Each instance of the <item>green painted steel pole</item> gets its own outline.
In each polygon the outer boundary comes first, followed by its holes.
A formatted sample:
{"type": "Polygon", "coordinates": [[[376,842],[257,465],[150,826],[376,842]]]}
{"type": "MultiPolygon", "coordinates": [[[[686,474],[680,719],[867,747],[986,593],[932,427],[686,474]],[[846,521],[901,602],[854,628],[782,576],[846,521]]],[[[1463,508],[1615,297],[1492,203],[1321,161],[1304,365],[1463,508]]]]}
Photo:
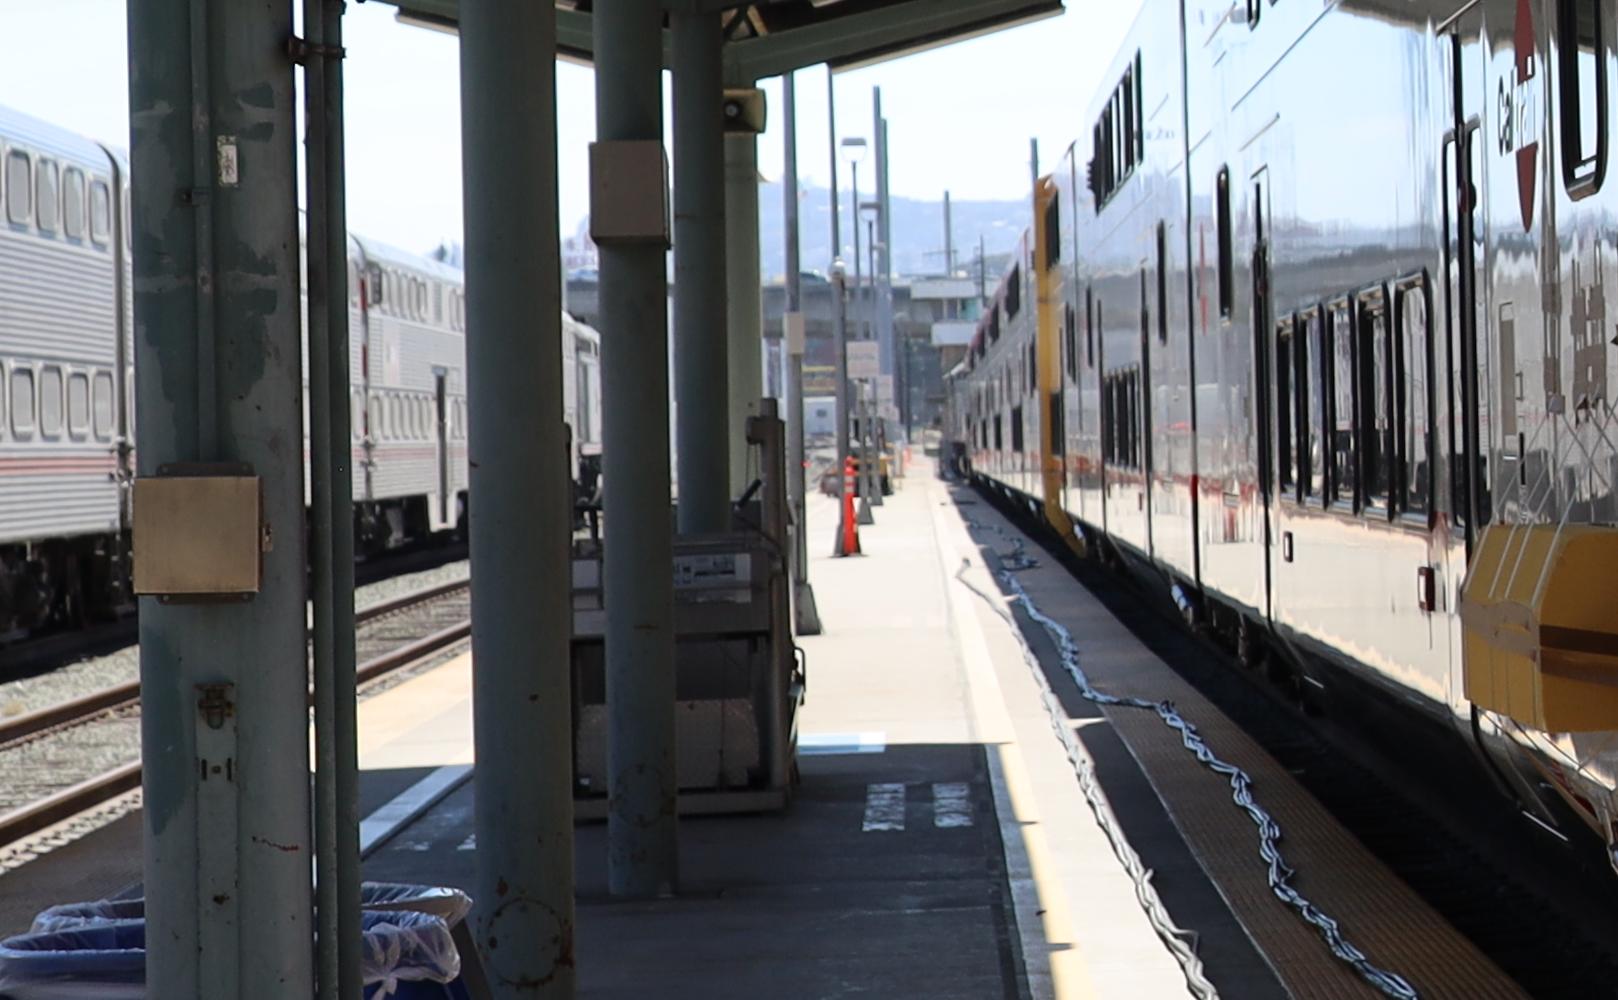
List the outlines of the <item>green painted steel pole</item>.
{"type": "MultiPolygon", "coordinates": [[[[678,872],[673,555],[669,499],[666,238],[647,239],[643,233],[632,239],[612,239],[597,233],[600,260],[605,504],[604,576],[606,685],[610,724],[609,750],[608,883],[614,896],[644,898],[673,894],[678,872]]],[[[598,152],[625,142],[662,143],[662,11],[658,0],[597,0],[593,13],[598,152]]],[[[624,198],[624,192],[594,189],[591,200],[624,198]]],[[[592,208],[593,221],[607,213],[592,208]]],[[[665,222],[646,219],[656,229],[665,222]]]]}
{"type": "Polygon", "coordinates": [[[682,535],[721,533],[729,529],[730,464],[728,395],[714,389],[729,384],[730,363],[726,330],[726,249],[721,16],[711,11],[675,9],[669,13],[672,47],[674,262],[674,317],[677,436],[678,523],[682,535]]]}
{"type": "MultiPolygon", "coordinates": [[[[727,323],[729,350],[729,416],[730,490],[732,497],[744,491],[753,477],[746,435],[746,420],[755,413],[763,395],[762,298],[760,247],[757,136],[750,132],[732,132],[725,135],[725,240],[727,323]]],[[[754,87],[755,80],[727,80],[732,87],[754,87]]]]}
{"type": "Polygon", "coordinates": [[[314,612],[313,673],[314,698],[317,979],[320,1000],[358,1000],[363,988],[360,960],[360,883],[354,611],[349,300],[344,172],[341,40],[342,0],[304,0],[304,44],[297,52],[304,66],[306,114],[306,247],[310,445],[311,574],[314,612]]]}
{"type": "Polygon", "coordinates": [[[144,862],[147,928],[147,991],[166,1000],[274,1000],[313,992],[303,478],[294,72],[285,47],[292,32],[292,0],[251,4],[129,0],[129,25],[134,331],[139,475],[145,479],[179,463],[226,463],[260,478],[263,548],[259,591],[248,600],[220,603],[140,601],[144,862]]]}
{"type": "Polygon", "coordinates": [[[571,726],[569,541],[572,515],[563,417],[555,98],[556,8],[529,0],[469,0],[460,7],[470,453],[473,685],[476,758],[474,932],[496,998],[571,998],[576,994],[571,726]]]}

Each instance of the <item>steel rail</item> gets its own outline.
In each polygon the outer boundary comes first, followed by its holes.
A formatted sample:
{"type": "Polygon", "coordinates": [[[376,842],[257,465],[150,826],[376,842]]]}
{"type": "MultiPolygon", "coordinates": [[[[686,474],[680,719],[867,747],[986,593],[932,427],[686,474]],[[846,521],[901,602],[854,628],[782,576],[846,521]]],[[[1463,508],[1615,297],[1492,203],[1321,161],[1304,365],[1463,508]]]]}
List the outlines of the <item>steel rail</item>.
{"type": "MultiPolygon", "coordinates": [[[[142,772],[139,761],[124,764],[25,806],[0,815],[0,848],[4,848],[46,828],[90,810],[140,786],[142,772]]],[[[358,683],[365,684],[405,668],[468,637],[471,627],[469,620],[438,631],[366,662],[357,668],[358,683]]],[[[374,618],[388,612],[379,605],[371,610],[374,618]]]]}
{"type": "MultiPolygon", "coordinates": [[[[139,681],[132,680],[14,717],[0,723],[0,746],[10,744],[50,729],[88,719],[102,712],[123,707],[139,700],[139,681]]],[[[356,620],[363,624],[468,588],[468,581],[454,581],[426,588],[379,603],[357,613],[356,620]]]]}

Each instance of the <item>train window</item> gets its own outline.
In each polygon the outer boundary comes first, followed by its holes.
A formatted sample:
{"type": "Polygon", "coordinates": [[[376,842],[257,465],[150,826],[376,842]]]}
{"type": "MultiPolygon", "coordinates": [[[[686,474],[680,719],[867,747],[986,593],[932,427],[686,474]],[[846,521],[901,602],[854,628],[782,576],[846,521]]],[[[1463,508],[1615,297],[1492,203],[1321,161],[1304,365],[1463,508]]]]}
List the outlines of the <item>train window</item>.
{"type": "Polygon", "coordinates": [[[1001,415],[997,413],[993,418],[993,450],[998,451],[1003,450],[1002,419],[1001,415]]]}
{"type": "Polygon", "coordinates": [[[91,183],[90,215],[91,238],[98,245],[104,246],[109,242],[112,228],[110,187],[105,181],[96,180],[91,183]]]}
{"type": "Polygon", "coordinates": [[[1168,343],[1168,315],[1167,300],[1168,296],[1167,271],[1167,253],[1166,224],[1160,221],[1157,226],[1156,237],[1157,265],[1157,274],[1156,289],[1158,309],[1158,334],[1160,343],[1168,343]]]}
{"type": "Polygon", "coordinates": [[[1330,358],[1322,309],[1317,306],[1302,315],[1296,344],[1298,377],[1300,437],[1300,475],[1306,495],[1313,500],[1324,497],[1326,471],[1323,443],[1327,435],[1326,405],[1330,358]]]}
{"type": "Polygon", "coordinates": [[[1020,455],[1024,452],[1024,435],[1023,406],[1015,406],[1011,412],[1011,436],[1012,451],[1020,455]]]}
{"type": "Polygon", "coordinates": [[[1349,300],[1340,300],[1330,305],[1329,318],[1330,324],[1329,335],[1332,354],[1331,441],[1331,474],[1333,495],[1338,502],[1353,505],[1357,499],[1358,473],[1355,427],[1356,423],[1355,394],[1356,380],[1354,332],[1352,326],[1352,308],[1349,300]]]}
{"type": "Polygon", "coordinates": [[[67,424],[70,435],[76,438],[88,437],[91,427],[90,396],[90,384],[88,374],[81,372],[70,373],[67,379],[67,424]]]}
{"type": "Polygon", "coordinates": [[[1403,352],[1399,384],[1400,439],[1398,461],[1403,511],[1427,517],[1431,509],[1432,469],[1433,386],[1430,376],[1431,366],[1428,291],[1425,275],[1400,284],[1395,320],[1399,328],[1394,338],[1396,349],[1403,352]]]}
{"type": "Polygon", "coordinates": [[[84,174],[79,169],[70,167],[63,172],[62,198],[63,208],[63,230],[65,235],[72,239],[83,239],[86,227],[85,210],[86,187],[84,174]]]}
{"type": "Polygon", "coordinates": [[[30,222],[32,217],[31,197],[32,193],[31,160],[25,150],[11,149],[7,154],[5,166],[6,213],[10,223],[24,225],[30,222]]]}
{"type": "Polygon", "coordinates": [[[42,435],[46,437],[55,437],[61,434],[63,427],[63,373],[60,367],[48,364],[41,369],[39,383],[39,425],[42,435]]]}
{"type": "Polygon", "coordinates": [[[1005,302],[1005,308],[1007,319],[1013,319],[1018,315],[1021,305],[1021,264],[1014,266],[1006,285],[1005,302]]]}
{"type": "Polygon", "coordinates": [[[1089,367],[1094,369],[1096,365],[1096,328],[1100,325],[1101,313],[1101,304],[1097,301],[1093,301],[1093,294],[1091,289],[1087,287],[1086,292],[1086,360],[1089,367]]]}
{"type": "Polygon", "coordinates": [[[351,435],[354,440],[359,440],[363,438],[365,405],[364,396],[361,390],[356,389],[351,391],[350,410],[351,435]]]}
{"type": "Polygon", "coordinates": [[[95,374],[92,388],[93,428],[95,436],[101,440],[111,440],[114,429],[114,381],[110,372],[100,371],[95,374]]]}
{"type": "Polygon", "coordinates": [[[13,436],[26,437],[31,435],[36,425],[36,390],[34,372],[28,368],[13,368],[10,377],[11,402],[10,419],[13,436]]]}
{"type": "Polygon", "coordinates": [[[1031,393],[1037,390],[1037,344],[1031,341],[1028,348],[1027,367],[1027,391],[1031,393]]]}
{"type": "Polygon", "coordinates": [[[41,232],[53,234],[59,229],[61,211],[59,185],[59,168],[55,162],[47,160],[39,160],[35,170],[36,196],[36,225],[41,232]]]}
{"type": "Polygon", "coordinates": [[[1231,215],[1230,179],[1228,167],[1222,167],[1218,175],[1216,185],[1217,271],[1220,316],[1225,319],[1231,316],[1233,304],[1232,220],[1231,215]]]}
{"type": "Polygon", "coordinates": [[[1274,366],[1276,459],[1279,489],[1283,495],[1294,490],[1299,480],[1297,456],[1293,431],[1293,416],[1296,411],[1294,395],[1294,322],[1290,316],[1277,322],[1275,333],[1274,366]]]}
{"type": "Polygon", "coordinates": [[[1392,495],[1392,468],[1395,458],[1396,438],[1393,408],[1394,395],[1395,361],[1392,355],[1393,344],[1384,291],[1376,289],[1361,296],[1358,312],[1358,357],[1360,377],[1359,388],[1361,441],[1361,476],[1367,505],[1387,509],[1392,495]]]}
{"type": "Polygon", "coordinates": [[[1603,0],[1558,0],[1559,28],[1559,75],[1563,180],[1571,197],[1578,199],[1594,193],[1601,187],[1606,167],[1608,125],[1607,58],[1602,10],[1603,0]]]}

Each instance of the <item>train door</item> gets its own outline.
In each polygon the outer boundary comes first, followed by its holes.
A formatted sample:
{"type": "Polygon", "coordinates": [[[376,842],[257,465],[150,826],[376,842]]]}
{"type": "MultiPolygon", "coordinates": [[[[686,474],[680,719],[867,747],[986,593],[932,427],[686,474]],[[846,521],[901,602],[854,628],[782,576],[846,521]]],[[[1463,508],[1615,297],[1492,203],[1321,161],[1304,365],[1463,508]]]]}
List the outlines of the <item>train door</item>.
{"type": "Polygon", "coordinates": [[[452,492],[451,486],[448,424],[447,373],[443,368],[434,368],[434,409],[436,429],[438,510],[435,519],[440,526],[451,522],[450,499],[452,492]]]}
{"type": "Polygon", "coordinates": [[[1450,575],[1458,583],[1482,526],[1492,515],[1487,475],[1488,421],[1488,353],[1485,347],[1482,268],[1485,242],[1483,117],[1487,94],[1484,57],[1481,51],[1482,14],[1474,8],[1456,19],[1443,41],[1447,57],[1450,113],[1442,143],[1446,329],[1449,363],[1450,512],[1452,524],[1465,544],[1450,575]]]}
{"type": "Polygon", "coordinates": [[[1264,581],[1261,609],[1266,618],[1272,613],[1271,525],[1275,495],[1274,440],[1274,363],[1271,357],[1271,332],[1270,259],[1268,238],[1269,212],[1267,168],[1261,168],[1252,177],[1254,239],[1251,263],[1252,298],[1253,410],[1253,439],[1256,443],[1257,486],[1260,515],[1259,535],[1264,581]]]}

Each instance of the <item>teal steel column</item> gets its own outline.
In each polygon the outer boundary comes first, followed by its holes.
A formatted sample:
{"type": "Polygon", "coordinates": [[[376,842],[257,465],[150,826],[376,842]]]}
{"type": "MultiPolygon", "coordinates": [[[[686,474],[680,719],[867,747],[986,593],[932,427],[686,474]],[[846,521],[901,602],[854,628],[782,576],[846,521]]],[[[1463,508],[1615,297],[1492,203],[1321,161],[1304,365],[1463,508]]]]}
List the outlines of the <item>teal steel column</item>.
{"type": "Polygon", "coordinates": [[[729,384],[730,365],[726,335],[725,218],[722,47],[720,15],[694,9],[669,12],[672,44],[675,371],[677,412],[678,521],[681,534],[722,533],[729,528],[730,428],[727,393],[715,389],[729,384]]]}
{"type": "MultiPolygon", "coordinates": [[[[760,251],[757,136],[750,132],[732,132],[725,135],[725,200],[727,323],[729,350],[729,403],[730,489],[733,496],[743,492],[754,477],[746,436],[746,419],[757,412],[758,404],[763,395],[762,298],[760,251]]],[[[729,81],[732,87],[754,87],[753,80],[729,81]]]]}
{"type": "Polygon", "coordinates": [[[460,7],[470,453],[473,684],[477,783],[475,801],[476,858],[474,932],[497,998],[571,998],[576,994],[570,673],[570,495],[563,419],[555,100],[555,6],[530,0],[469,0],[460,7]]]}
{"type": "MultiPolygon", "coordinates": [[[[606,686],[610,723],[609,753],[608,886],[614,896],[649,897],[672,894],[677,878],[677,779],[675,749],[675,658],[672,530],[669,508],[666,240],[619,241],[599,238],[604,438],[605,525],[604,576],[606,686]]],[[[662,141],[662,11],[658,0],[595,0],[593,23],[598,143],[662,141]]],[[[622,198],[622,191],[592,191],[592,197],[622,198]]]]}
{"type": "Polygon", "coordinates": [[[260,591],[249,601],[213,604],[140,602],[144,860],[147,901],[147,992],[167,1000],[268,1000],[311,995],[313,984],[307,691],[299,273],[293,73],[286,45],[293,29],[291,0],[250,4],[129,0],[129,29],[134,327],[139,474],[148,477],[175,463],[241,463],[261,479],[265,538],[260,591]]]}
{"type": "Polygon", "coordinates": [[[319,1000],[359,1000],[362,990],[355,634],[349,312],[341,51],[343,0],[303,0],[305,43],[301,48],[306,106],[306,207],[307,337],[310,407],[311,578],[313,585],[313,675],[315,730],[315,818],[317,922],[317,978],[319,1000]]]}

